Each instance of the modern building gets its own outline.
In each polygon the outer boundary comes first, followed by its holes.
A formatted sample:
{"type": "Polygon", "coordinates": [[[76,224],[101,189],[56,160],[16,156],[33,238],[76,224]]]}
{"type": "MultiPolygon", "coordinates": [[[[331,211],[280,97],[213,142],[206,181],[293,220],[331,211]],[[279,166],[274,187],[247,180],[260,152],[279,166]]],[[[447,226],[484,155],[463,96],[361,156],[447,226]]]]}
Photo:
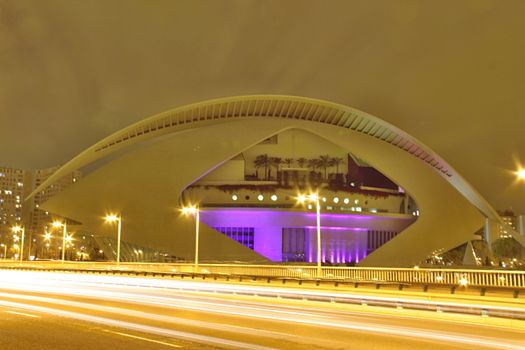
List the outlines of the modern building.
{"type": "MultiPolygon", "coordinates": [[[[40,204],[46,201],[80,179],[82,175],[79,171],[72,172],[62,177],[52,185],[37,193],[29,201],[24,201],[25,198],[60,167],[59,166],[44,169],[32,170],[28,170],[5,167],[0,167],[0,243],[8,245],[9,249],[9,256],[18,252],[14,246],[13,235],[11,229],[15,225],[25,226],[26,238],[25,250],[32,255],[35,255],[37,247],[43,246],[42,238],[46,230],[50,229],[52,220],[63,219],[57,215],[52,215],[48,212],[40,208],[40,204]]],[[[49,247],[58,250],[58,246],[49,247]]]]}
{"type": "Polygon", "coordinates": [[[24,170],[5,167],[0,167],[0,239],[2,243],[7,240],[7,238],[11,236],[11,226],[17,224],[21,224],[24,216],[23,208],[23,201],[24,197],[30,194],[31,190],[27,191],[29,182],[28,173],[24,170]]]}
{"type": "MultiPolygon", "coordinates": [[[[284,262],[305,263],[317,261],[316,220],[316,202],[298,203],[299,194],[318,193],[321,216],[321,261],[338,264],[358,263],[363,266],[414,266],[429,257],[474,239],[474,235],[480,228],[504,225],[502,219],[480,194],[437,154],[418,140],[383,120],[352,108],[330,102],[300,97],[261,95],[218,99],[181,107],[153,116],[108,136],[72,159],[39,185],[26,200],[30,200],[67,174],[80,170],[85,175],[82,179],[41,205],[42,209],[79,223],[78,231],[115,239],[115,227],[104,222],[103,215],[116,212],[122,219],[122,239],[136,251],[142,247],[164,252],[176,259],[193,260],[195,240],[195,220],[180,215],[180,207],[191,204],[200,207],[200,261],[284,262]]],[[[520,243],[525,244],[525,238],[510,228],[510,232],[520,243]]],[[[114,245],[105,248],[108,256],[114,255],[114,245]]],[[[134,260],[129,255],[122,260],[134,260]]]]}
{"type": "Polygon", "coordinates": [[[508,228],[510,228],[515,231],[521,234],[521,235],[525,235],[525,223],[524,216],[515,214],[513,210],[505,210],[501,211],[497,211],[505,225],[501,226],[499,229],[499,236],[502,237],[509,236],[510,234],[508,228]]]}

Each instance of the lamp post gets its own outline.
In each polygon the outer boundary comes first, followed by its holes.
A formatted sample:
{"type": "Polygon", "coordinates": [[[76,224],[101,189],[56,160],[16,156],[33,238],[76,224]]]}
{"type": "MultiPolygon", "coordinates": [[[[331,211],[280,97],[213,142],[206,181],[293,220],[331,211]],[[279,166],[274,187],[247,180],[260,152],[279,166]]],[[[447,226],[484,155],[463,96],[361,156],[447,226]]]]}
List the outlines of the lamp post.
{"type": "Polygon", "coordinates": [[[12,233],[13,231],[16,235],[19,231],[21,234],[21,243],[19,251],[20,255],[19,260],[21,263],[23,260],[23,255],[24,243],[25,233],[25,229],[22,225],[22,227],[18,226],[13,226],[12,229],[12,233]]]}
{"type": "Polygon", "coordinates": [[[198,206],[188,206],[182,208],[182,213],[185,215],[194,215],[195,217],[195,255],[194,268],[194,272],[197,272],[198,268],[199,258],[199,228],[200,214],[200,210],[198,206]]]}
{"type": "Polygon", "coordinates": [[[65,261],[65,252],[67,236],[67,228],[65,220],[63,223],[59,221],[54,221],[52,224],[53,227],[58,228],[63,227],[63,231],[62,248],[61,259],[63,264],[65,261]]]}
{"type": "Polygon", "coordinates": [[[0,247],[3,247],[4,249],[3,259],[6,260],[7,258],[7,245],[3,243],[1,245],[0,243],[0,247]]]}
{"type": "Polygon", "coordinates": [[[121,235],[121,215],[113,214],[108,214],[110,215],[106,215],[105,219],[107,223],[117,222],[117,265],[121,264],[120,263],[120,255],[121,235]]]}
{"type": "Polygon", "coordinates": [[[316,194],[310,194],[309,196],[299,195],[297,198],[298,203],[303,203],[307,201],[315,203],[316,207],[316,215],[317,237],[317,278],[321,278],[322,273],[321,262],[321,237],[320,214],[320,205],[319,196],[316,194]]]}
{"type": "MultiPolygon", "coordinates": [[[[50,242],[52,237],[50,232],[47,231],[47,227],[44,236],[44,242],[46,242],[45,247],[46,245],[46,254],[49,258],[49,250],[50,242]]],[[[44,255],[44,251],[42,247],[41,253],[44,255]]]]}

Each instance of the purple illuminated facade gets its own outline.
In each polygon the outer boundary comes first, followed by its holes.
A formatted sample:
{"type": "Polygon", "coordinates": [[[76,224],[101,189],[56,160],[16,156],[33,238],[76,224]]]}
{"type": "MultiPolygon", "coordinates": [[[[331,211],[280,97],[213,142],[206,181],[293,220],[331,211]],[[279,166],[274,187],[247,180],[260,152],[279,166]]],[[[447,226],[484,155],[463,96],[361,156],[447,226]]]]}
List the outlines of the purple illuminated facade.
{"type": "MultiPolygon", "coordinates": [[[[289,261],[298,262],[317,262],[316,219],[315,213],[293,210],[266,208],[202,208],[201,219],[203,223],[224,233],[226,229],[235,234],[227,234],[241,244],[252,243],[253,250],[268,259],[275,262],[289,261]]],[[[370,253],[371,232],[393,232],[398,233],[413,222],[410,218],[376,214],[350,214],[322,213],[321,218],[321,261],[339,264],[358,263],[370,253]]]]}

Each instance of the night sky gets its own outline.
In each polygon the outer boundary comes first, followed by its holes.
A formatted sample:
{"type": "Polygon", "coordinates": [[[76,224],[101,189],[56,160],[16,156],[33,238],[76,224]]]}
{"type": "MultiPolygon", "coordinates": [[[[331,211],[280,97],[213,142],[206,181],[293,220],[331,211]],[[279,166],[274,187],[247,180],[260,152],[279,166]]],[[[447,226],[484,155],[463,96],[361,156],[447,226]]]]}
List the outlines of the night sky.
{"type": "Polygon", "coordinates": [[[95,142],[119,129],[148,116],[174,107],[211,98],[247,94],[289,94],[325,99],[354,107],[373,114],[405,130],[438,152],[485,196],[498,209],[514,208],[518,212],[525,212],[525,182],[517,183],[512,172],[520,161],[525,164],[525,0],[356,1],[148,1],[0,0],[0,165],[27,168],[47,167],[65,162],[95,142]]]}

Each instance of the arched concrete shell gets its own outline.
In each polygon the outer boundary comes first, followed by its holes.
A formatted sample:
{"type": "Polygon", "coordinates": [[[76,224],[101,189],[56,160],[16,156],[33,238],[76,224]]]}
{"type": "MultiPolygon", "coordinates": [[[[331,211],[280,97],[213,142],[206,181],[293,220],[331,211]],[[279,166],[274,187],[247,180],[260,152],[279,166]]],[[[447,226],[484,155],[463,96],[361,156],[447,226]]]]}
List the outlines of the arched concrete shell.
{"type": "Polygon", "coordinates": [[[324,101],[299,97],[262,95],[234,97],[207,101],[174,109],[146,119],[113,134],[92,146],[67,163],[33,192],[31,196],[67,174],[132,145],[165,135],[170,137],[120,157],[95,171],[45,205],[46,209],[85,222],[91,220],[84,213],[93,214],[92,209],[113,203],[113,207],[120,207],[112,198],[126,195],[135,186],[147,186],[147,174],[137,167],[148,168],[148,172],[163,172],[167,175],[158,180],[177,179],[168,196],[163,196],[156,202],[161,206],[175,203],[175,198],[190,184],[230,158],[270,136],[291,128],[303,129],[333,142],[362,158],[405,188],[418,202],[421,214],[417,222],[365,259],[362,265],[410,265],[416,263],[438,249],[449,249],[470,239],[473,233],[483,225],[485,217],[500,222],[499,216],[480,194],[475,190],[448,164],[428,147],[396,127],[369,114],[341,105],[324,101]],[[168,159],[177,159],[178,170],[165,171],[168,159]],[[72,205],[76,198],[83,198],[84,205],[72,205]],[[89,191],[100,189],[96,201],[89,191]],[[118,174],[118,183],[110,179],[118,174]]]}

